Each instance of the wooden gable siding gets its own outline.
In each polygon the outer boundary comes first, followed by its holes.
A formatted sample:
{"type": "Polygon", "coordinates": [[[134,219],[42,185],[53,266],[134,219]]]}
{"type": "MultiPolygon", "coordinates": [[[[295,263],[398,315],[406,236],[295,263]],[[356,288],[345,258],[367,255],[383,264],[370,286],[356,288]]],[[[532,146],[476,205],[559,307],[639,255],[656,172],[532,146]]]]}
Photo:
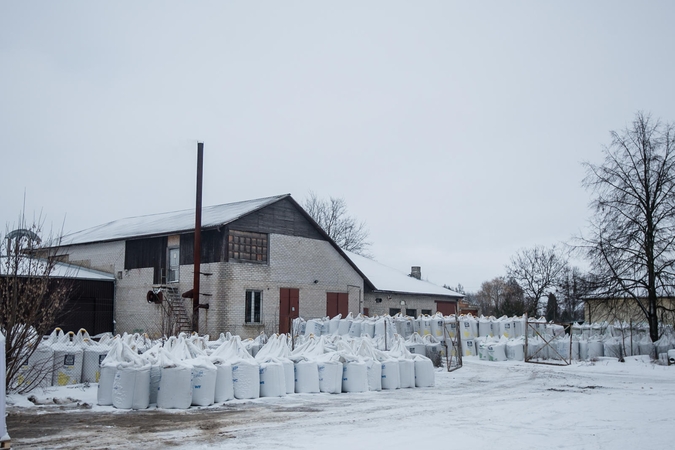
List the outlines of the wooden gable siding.
{"type": "Polygon", "coordinates": [[[320,240],[326,240],[323,236],[316,228],[298,209],[292,202],[287,199],[283,199],[237,220],[229,224],[229,228],[236,230],[278,234],[303,237],[320,240]]]}
{"type": "Polygon", "coordinates": [[[153,283],[158,284],[163,283],[162,276],[166,267],[167,251],[167,236],[141,239],[129,240],[125,241],[125,263],[124,267],[126,270],[138,268],[148,268],[152,267],[154,270],[153,283]]]}
{"type": "MultiPolygon", "coordinates": [[[[206,263],[223,262],[227,260],[226,241],[227,231],[225,227],[220,230],[215,229],[209,230],[202,230],[201,235],[201,263],[206,263]]],[[[193,253],[194,255],[194,233],[186,233],[180,235],[180,265],[192,265],[194,262],[193,253]]]]}

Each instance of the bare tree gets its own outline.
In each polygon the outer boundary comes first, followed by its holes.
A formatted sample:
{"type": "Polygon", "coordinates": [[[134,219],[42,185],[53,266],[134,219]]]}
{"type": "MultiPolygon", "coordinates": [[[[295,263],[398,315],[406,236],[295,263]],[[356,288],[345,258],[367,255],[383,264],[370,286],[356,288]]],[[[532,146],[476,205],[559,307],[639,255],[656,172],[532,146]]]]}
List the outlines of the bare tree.
{"type": "Polygon", "coordinates": [[[554,293],[559,281],[567,266],[567,260],[555,246],[548,248],[541,246],[521,250],[512,258],[510,264],[506,267],[508,277],[513,278],[520,285],[524,292],[526,301],[526,312],[533,316],[539,312],[539,304],[542,297],[546,296],[550,293],[554,293]]]}
{"type": "Polygon", "coordinates": [[[27,373],[22,371],[25,364],[33,354],[43,336],[53,329],[57,315],[61,312],[70,292],[70,285],[65,279],[54,277],[54,271],[58,262],[58,250],[61,237],[42,239],[42,226],[39,222],[27,227],[23,215],[19,222],[19,228],[6,234],[0,241],[0,328],[6,339],[6,386],[9,391],[25,392],[41,382],[44,377],[51,375],[51,367],[35,367],[27,373]],[[17,380],[19,376],[23,377],[20,384],[17,380]]]}
{"type": "Polygon", "coordinates": [[[593,290],[593,285],[591,277],[587,274],[583,273],[578,267],[567,266],[561,275],[557,292],[557,302],[560,309],[560,320],[564,322],[570,322],[583,320],[584,316],[583,306],[585,297],[593,290]]]}
{"type": "Polygon", "coordinates": [[[591,270],[598,282],[597,296],[608,298],[631,298],[649,325],[651,340],[656,341],[659,337],[659,312],[673,312],[658,299],[673,293],[675,254],[675,132],[673,123],[662,123],[639,111],[631,125],[619,132],[611,131],[611,144],[604,148],[604,162],[598,165],[585,162],[586,174],[583,185],[593,192],[591,228],[587,236],[580,237],[578,248],[584,251],[591,263],[591,270]]]}
{"type": "Polygon", "coordinates": [[[369,232],[364,222],[359,222],[356,218],[349,216],[344,199],[331,197],[327,200],[318,198],[314,192],[310,192],[309,196],[304,202],[303,207],[307,212],[337,244],[342,249],[356,253],[366,257],[370,257],[367,250],[371,244],[368,240],[369,232]]]}
{"type": "Polygon", "coordinates": [[[523,314],[525,310],[525,305],[523,291],[519,285],[512,279],[506,279],[502,276],[489,281],[483,282],[479,291],[472,296],[480,307],[484,315],[489,315],[500,316],[505,315],[510,316],[523,314]]]}

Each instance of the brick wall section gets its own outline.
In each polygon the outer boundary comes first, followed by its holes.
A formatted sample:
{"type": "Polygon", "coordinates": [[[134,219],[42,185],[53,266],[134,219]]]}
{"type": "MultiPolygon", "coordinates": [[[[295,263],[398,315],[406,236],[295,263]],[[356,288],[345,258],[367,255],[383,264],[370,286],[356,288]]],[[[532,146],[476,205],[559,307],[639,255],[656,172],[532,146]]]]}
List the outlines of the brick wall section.
{"type": "MultiPolygon", "coordinates": [[[[219,334],[229,331],[244,338],[257,336],[263,330],[268,334],[278,332],[280,288],[299,288],[299,315],[304,318],[322,317],[326,315],[326,292],[349,292],[349,311],[356,315],[360,310],[360,297],[363,291],[363,280],[347,261],[327,241],[284,235],[272,234],[269,241],[270,249],[268,264],[237,262],[201,264],[201,272],[213,274],[201,277],[200,292],[207,295],[201,296],[200,303],[209,303],[209,309],[200,309],[200,332],[217,338],[219,334]],[[263,291],[262,323],[258,325],[245,325],[245,293],[247,289],[263,291]]],[[[119,242],[88,244],[70,247],[67,252],[71,263],[83,265],[117,275],[122,274],[116,281],[115,314],[116,332],[146,332],[151,335],[157,335],[161,328],[161,306],[147,303],[146,294],[153,286],[153,268],[124,270],[124,241],[119,242]]],[[[180,266],[179,283],[175,283],[180,293],[185,292],[193,287],[193,266],[180,266]]],[[[184,303],[190,315],[192,311],[191,301],[186,299],[184,303]]]]}

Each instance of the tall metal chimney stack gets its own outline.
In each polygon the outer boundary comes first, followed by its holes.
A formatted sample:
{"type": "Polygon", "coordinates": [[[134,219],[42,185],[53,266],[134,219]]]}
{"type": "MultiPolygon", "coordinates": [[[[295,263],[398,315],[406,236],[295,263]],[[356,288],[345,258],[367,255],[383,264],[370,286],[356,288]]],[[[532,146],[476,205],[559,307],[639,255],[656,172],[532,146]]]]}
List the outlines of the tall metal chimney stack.
{"type": "Polygon", "coordinates": [[[421,266],[412,266],[411,269],[411,277],[413,277],[419,280],[421,280],[421,266]]]}

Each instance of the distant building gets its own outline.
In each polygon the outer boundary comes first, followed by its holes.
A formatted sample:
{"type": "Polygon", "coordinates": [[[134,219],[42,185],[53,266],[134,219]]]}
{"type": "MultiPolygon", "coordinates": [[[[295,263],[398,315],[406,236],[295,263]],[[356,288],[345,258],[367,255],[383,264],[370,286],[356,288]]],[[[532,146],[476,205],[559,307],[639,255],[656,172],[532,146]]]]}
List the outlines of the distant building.
{"type": "Polygon", "coordinates": [[[346,252],[347,256],[355,263],[370,283],[365,288],[363,304],[364,313],[368,315],[393,315],[400,312],[410,316],[418,316],[422,314],[433,314],[440,312],[445,315],[455,314],[458,309],[458,302],[463,299],[464,295],[421,279],[421,266],[412,266],[410,276],[372,260],[350,252],[346,252]]]}

